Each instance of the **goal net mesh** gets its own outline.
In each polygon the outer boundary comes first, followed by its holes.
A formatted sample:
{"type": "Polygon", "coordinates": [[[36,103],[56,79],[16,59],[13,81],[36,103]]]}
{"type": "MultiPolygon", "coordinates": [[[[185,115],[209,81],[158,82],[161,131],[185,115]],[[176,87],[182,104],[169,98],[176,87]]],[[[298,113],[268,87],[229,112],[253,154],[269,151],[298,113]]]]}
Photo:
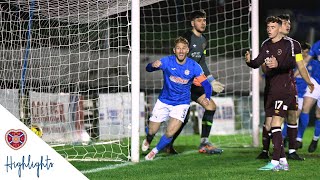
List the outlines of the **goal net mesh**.
{"type": "MultiPolygon", "coordinates": [[[[233,146],[246,146],[252,144],[252,134],[251,99],[250,91],[251,87],[251,81],[250,70],[244,62],[243,56],[246,50],[250,49],[250,1],[246,0],[230,1],[232,0],[212,1],[204,0],[200,1],[186,0],[179,0],[177,1],[163,1],[150,6],[142,7],[141,22],[141,55],[142,53],[141,69],[144,69],[146,64],[167,55],[173,54],[172,50],[174,39],[191,29],[191,24],[188,16],[194,11],[202,9],[206,12],[207,27],[204,34],[207,38],[208,42],[208,47],[206,61],[211,72],[216,79],[225,85],[225,91],[219,94],[212,96],[217,106],[213,122],[211,133],[211,141],[218,146],[226,147],[233,146]]],[[[200,143],[200,135],[194,137],[194,134],[201,134],[201,120],[204,111],[202,107],[193,102],[191,105],[191,113],[189,121],[175,144],[180,144],[184,145],[192,139],[191,141],[200,143]]],[[[141,70],[142,77],[141,84],[146,96],[147,107],[149,117],[152,110],[153,106],[162,87],[162,72],[157,72],[149,73],[141,70]]]]}
{"type": "MultiPolygon", "coordinates": [[[[131,112],[130,76],[131,70],[131,1],[123,0],[16,0],[0,1],[0,87],[0,103],[28,126],[37,125],[43,129],[43,139],[69,160],[101,160],[124,161],[130,160],[131,112]]],[[[213,142],[220,146],[243,146],[251,144],[251,119],[250,115],[251,103],[250,87],[251,75],[242,58],[244,50],[249,49],[250,17],[249,0],[219,0],[215,1],[203,0],[198,1],[190,0],[163,1],[159,0],[140,0],[140,34],[141,58],[140,65],[141,73],[140,90],[140,135],[144,136],[144,128],[153,106],[162,87],[162,76],[160,72],[148,73],[144,70],[147,63],[172,53],[173,40],[191,28],[188,16],[192,11],[203,9],[207,14],[207,28],[205,34],[208,40],[208,50],[207,63],[214,77],[227,86],[225,91],[213,97],[218,107],[214,119],[211,138],[213,142]]],[[[176,143],[186,145],[191,141],[200,141],[199,131],[203,109],[192,103],[191,119],[176,143]]],[[[163,133],[164,125],[158,135],[163,133]]]]}
{"type": "MultiPolygon", "coordinates": [[[[28,126],[37,125],[43,129],[43,139],[60,153],[68,159],[100,159],[126,161],[130,159],[131,111],[131,100],[129,80],[131,16],[131,1],[122,0],[21,0],[9,0],[0,2],[0,26],[1,30],[0,37],[0,66],[1,104],[28,126]]],[[[158,2],[158,0],[143,0],[139,2],[141,7],[158,2]]],[[[143,101],[143,92],[140,97],[143,101]]]]}

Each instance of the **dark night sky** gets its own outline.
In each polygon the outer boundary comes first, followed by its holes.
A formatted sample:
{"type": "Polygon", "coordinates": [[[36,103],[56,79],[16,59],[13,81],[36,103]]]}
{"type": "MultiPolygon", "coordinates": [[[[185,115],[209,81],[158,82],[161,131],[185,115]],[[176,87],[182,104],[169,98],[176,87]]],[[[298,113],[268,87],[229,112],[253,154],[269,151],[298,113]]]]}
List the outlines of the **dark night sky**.
{"type": "Polygon", "coordinates": [[[308,41],[309,43],[310,37],[310,33],[313,28],[314,32],[315,40],[320,39],[320,1],[318,0],[276,0],[260,0],[259,2],[260,38],[261,41],[267,37],[264,29],[265,25],[265,20],[267,16],[274,15],[278,15],[284,13],[290,14],[292,23],[291,33],[288,35],[294,38],[301,42],[304,41],[308,41]]]}
{"type": "Polygon", "coordinates": [[[261,0],[259,1],[260,5],[260,10],[263,6],[264,9],[275,8],[284,9],[289,8],[298,9],[315,10],[319,10],[320,2],[319,0],[261,0]]]}

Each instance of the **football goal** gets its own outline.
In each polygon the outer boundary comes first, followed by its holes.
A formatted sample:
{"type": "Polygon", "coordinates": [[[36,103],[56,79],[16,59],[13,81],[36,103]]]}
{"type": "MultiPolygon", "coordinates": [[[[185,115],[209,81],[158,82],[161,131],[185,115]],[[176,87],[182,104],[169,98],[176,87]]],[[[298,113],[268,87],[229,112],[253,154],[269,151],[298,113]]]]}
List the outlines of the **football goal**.
{"type": "MultiPolygon", "coordinates": [[[[42,0],[0,1],[0,87],[0,104],[28,126],[36,125],[42,128],[43,134],[42,139],[68,160],[92,161],[96,160],[117,161],[139,161],[139,137],[145,135],[144,128],[162,86],[162,76],[160,72],[150,73],[145,72],[145,66],[150,62],[172,53],[173,40],[191,28],[188,17],[191,12],[201,9],[207,12],[207,27],[205,33],[208,40],[207,62],[214,77],[226,86],[225,91],[213,96],[218,108],[215,115],[211,134],[218,146],[245,146],[256,145],[251,140],[256,134],[258,120],[253,121],[259,114],[252,112],[253,106],[259,108],[259,102],[254,106],[252,96],[256,97],[257,91],[252,91],[252,80],[256,79],[244,62],[243,57],[244,52],[252,47],[251,36],[252,0],[219,0],[215,1],[203,0],[139,0],[42,0]]],[[[199,133],[203,109],[193,103],[191,119],[181,136],[187,136],[199,133]]],[[[200,141],[198,137],[194,141],[200,141]]]]}

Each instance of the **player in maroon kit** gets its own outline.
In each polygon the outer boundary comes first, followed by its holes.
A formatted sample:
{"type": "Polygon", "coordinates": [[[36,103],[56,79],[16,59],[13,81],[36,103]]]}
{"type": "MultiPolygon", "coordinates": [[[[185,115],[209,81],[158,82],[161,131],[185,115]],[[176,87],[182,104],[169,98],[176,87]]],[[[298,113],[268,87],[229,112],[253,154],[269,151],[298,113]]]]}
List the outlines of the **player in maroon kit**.
{"type": "MultiPolygon", "coordinates": [[[[288,126],[288,133],[287,131],[289,139],[289,146],[288,159],[299,160],[305,160],[296,153],[295,146],[296,148],[296,143],[295,139],[297,135],[297,106],[289,106],[288,113],[288,117],[286,118],[287,122],[284,126],[288,126]]],[[[269,159],[269,152],[268,154],[270,142],[271,136],[270,138],[271,123],[272,117],[266,117],[263,128],[262,136],[263,150],[256,159],[269,159]]],[[[282,23],[280,32],[283,36],[286,39],[293,43],[293,47],[295,48],[294,52],[300,52],[301,47],[299,42],[287,36],[289,34],[291,27],[290,16],[287,14],[282,14],[277,17],[281,19],[282,23]]],[[[310,84],[312,84],[309,75],[305,66],[304,62],[302,61],[296,61],[297,68],[301,74],[303,79],[310,84]]],[[[274,59],[269,59],[268,64],[268,68],[277,68],[277,61],[274,59]]],[[[295,80],[294,73],[290,72],[291,80],[295,85],[295,80]]],[[[265,73],[266,67],[265,65],[262,65],[262,69],[265,73]]],[[[293,95],[296,96],[297,94],[293,95]]]]}
{"type": "MultiPolygon", "coordinates": [[[[293,47],[292,39],[283,37],[280,31],[282,23],[281,19],[273,16],[267,18],[267,30],[269,39],[264,42],[259,53],[258,57],[251,61],[251,56],[249,52],[246,53],[246,61],[247,65],[253,68],[257,68],[265,63],[266,67],[265,107],[266,117],[271,119],[271,128],[273,147],[273,156],[271,162],[258,170],[272,170],[276,171],[281,170],[288,170],[289,168],[287,160],[284,151],[281,130],[281,126],[284,120],[284,118],[288,116],[288,109],[292,109],[296,104],[295,96],[296,92],[295,84],[291,80],[291,73],[293,73],[293,67],[294,69],[297,61],[302,61],[301,49],[293,47]],[[278,64],[267,64],[270,62],[275,62],[278,64]]],[[[308,84],[311,88],[313,84],[309,82],[308,84]]]]}

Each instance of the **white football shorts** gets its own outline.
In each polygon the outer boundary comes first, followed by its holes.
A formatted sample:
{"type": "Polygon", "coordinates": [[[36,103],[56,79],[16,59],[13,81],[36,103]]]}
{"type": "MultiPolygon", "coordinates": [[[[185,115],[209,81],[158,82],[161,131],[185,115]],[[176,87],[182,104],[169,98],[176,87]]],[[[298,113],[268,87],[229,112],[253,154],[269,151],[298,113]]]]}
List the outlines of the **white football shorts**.
{"type": "Polygon", "coordinates": [[[316,82],[318,81],[314,80],[311,76],[310,80],[311,78],[311,81],[314,85],[314,89],[312,93],[310,93],[310,91],[308,87],[307,86],[306,93],[304,94],[304,98],[305,96],[310,97],[314,99],[320,99],[320,85],[316,82]]]}
{"type": "Polygon", "coordinates": [[[175,105],[176,106],[166,104],[162,102],[158,99],[153,109],[152,114],[152,115],[149,120],[153,122],[160,122],[160,123],[168,120],[170,117],[173,118],[177,119],[183,122],[187,114],[188,110],[190,106],[189,104],[175,105]]]}
{"type": "Polygon", "coordinates": [[[302,110],[303,104],[303,98],[298,98],[298,109],[301,110],[302,110]]]}

